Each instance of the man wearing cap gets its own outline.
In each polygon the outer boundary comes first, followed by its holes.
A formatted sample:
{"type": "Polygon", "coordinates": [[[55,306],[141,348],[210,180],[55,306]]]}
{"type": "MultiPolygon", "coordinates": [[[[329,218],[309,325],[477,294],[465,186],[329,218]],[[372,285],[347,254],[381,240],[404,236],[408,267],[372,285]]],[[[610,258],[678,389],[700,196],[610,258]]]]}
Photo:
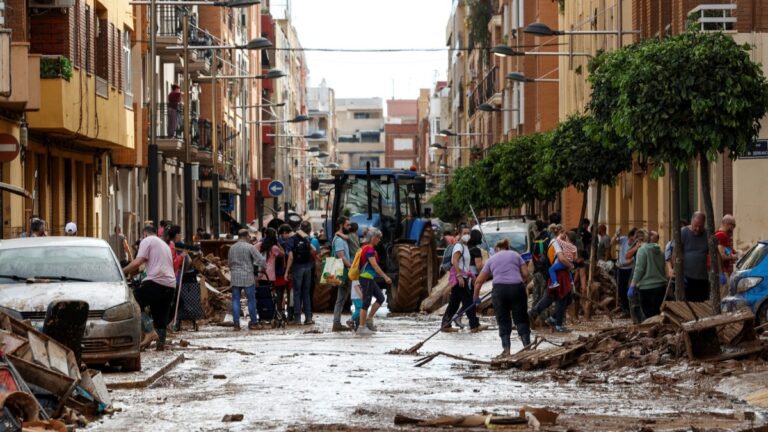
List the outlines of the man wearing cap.
{"type": "Polygon", "coordinates": [[[245,290],[247,296],[249,316],[250,321],[248,325],[249,329],[254,329],[256,325],[256,299],[255,295],[256,285],[256,279],[254,273],[254,267],[266,268],[266,261],[264,257],[250,241],[250,234],[248,229],[242,229],[238,231],[238,240],[230,249],[228,255],[228,261],[231,273],[232,299],[232,307],[234,330],[239,332],[240,328],[240,305],[241,291],[245,290]]]}
{"type": "Polygon", "coordinates": [[[75,223],[74,222],[70,222],[65,225],[65,235],[68,236],[75,236],[77,233],[77,227],[75,223]]]}

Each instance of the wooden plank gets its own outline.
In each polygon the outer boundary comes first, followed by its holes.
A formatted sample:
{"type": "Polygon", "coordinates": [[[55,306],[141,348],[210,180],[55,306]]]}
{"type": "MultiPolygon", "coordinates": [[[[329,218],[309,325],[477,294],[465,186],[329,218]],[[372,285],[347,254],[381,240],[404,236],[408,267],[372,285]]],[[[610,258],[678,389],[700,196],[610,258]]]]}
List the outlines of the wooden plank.
{"type": "Polygon", "coordinates": [[[118,389],[132,389],[145,388],[151,385],[179,364],[185,360],[183,353],[149,377],[142,380],[135,381],[111,383],[107,384],[107,388],[111,390],[118,389]]]}
{"type": "Polygon", "coordinates": [[[682,326],[683,330],[687,332],[698,331],[709,328],[713,328],[733,323],[736,323],[744,321],[754,321],[754,314],[749,310],[741,310],[737,312],[729,313],[706,317],[695,321],[685,322],[682,326]]]}
{"type": "Polygon", "coordinates": [[[29,342],[31,348],[33,361],[45,367],[46,368],[50,368],[50,364],[45,340],[40,337],[33,331],[27,331],[27,338],[29,342]]]}

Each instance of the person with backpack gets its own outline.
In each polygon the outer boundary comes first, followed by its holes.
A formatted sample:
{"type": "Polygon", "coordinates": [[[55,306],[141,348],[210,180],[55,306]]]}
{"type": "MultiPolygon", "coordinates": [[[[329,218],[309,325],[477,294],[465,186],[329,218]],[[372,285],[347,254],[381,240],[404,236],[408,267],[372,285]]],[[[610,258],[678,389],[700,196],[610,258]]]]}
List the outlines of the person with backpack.
{"type": "Polygon", "coordinates": [[[293,323],[297,325],[301,325],[301,312],[303,308],[305,318],[304,325],[313,325],[311,306],[311,297],[310,299],[312,273],[314,269],[311,241],[309,235],[311,231],[311,225],[307,220],[300,224],[300,229],[288,240],[287,247],[288,258],[286,266],[286,274],[293,283],[293,304],[294,319],[293,323]]]}
{"type": "Polygon", "coordinates": [[[287,251],[288,240],[292,237],[293,232],[291,227],[287,224],[282,224],[277,227],[277,245],[283,253],[275,257],[275,279],[274,286],[277,302],[276,306],[280,312],[284,314],[288,309],[288,320],[293,322],[293,311],[290,300],[291,295],[290,284],[286,275],[287,251]]]}
{"type": "Polygon", "coordinates": [[[567,257],[557,240],[573,243],[573,241],[564,230],[561,225],[557,225],[554,230],[560,233],[557,239],[553,239],[547,249],[547,260],[552,263],[558,260],[566,267],[556,272],[557,285],[553,286],[555,281],[549,280],[548,284],[551,288],[547,290],[547,294],[542,297],[528,313],[530,322],[535,322],[538,316],[551,305],[555,303],[555,312],[548,322],[553,325],[556,332],[566,332],[570,331],[564,325],[565,314],[567,306],[570,302],[573,285],[572,278],[570,272],[574,267],[574,263],[567,257]]]}
{"type": "MultiPolygon", "coordinates": [[[[460,305],[462,309],[468,308],[473,303],[471,282],[474,278],[470,268],[471,264],[471,256],[469,250],[468,244],[470,240],[470,231],[468,227],[463,227],[460,239],[452,249],[452,257],[449,281],[452,286],[449,303],[442,318],[441,327],[441,331],[448,332],[458,331],[452,325],[452,319],[459,310],[460,305]]],[[[471,332],[478,332],[487,328],[487,326],[481,326],[474,307],[467,309],[466,314],[469,320],[471,332]]]]}
{"type": "Polygon", "coordinates": [[[334,309],[332,332],[349,331],[349,327],[344,327],[341,322],[341,314],[345,304],[350,294],[350,285],[347,279],[348,270],[351,267],[352,261],[348,239],[351,229],[351,224],[348,217],[341,215],[337,220],[337,224],[339,228],[334,237],[332,242],[331,255],[339,259],[344,263],[345,273],[341,283],[337,288],[337,297],[334,309]]]}

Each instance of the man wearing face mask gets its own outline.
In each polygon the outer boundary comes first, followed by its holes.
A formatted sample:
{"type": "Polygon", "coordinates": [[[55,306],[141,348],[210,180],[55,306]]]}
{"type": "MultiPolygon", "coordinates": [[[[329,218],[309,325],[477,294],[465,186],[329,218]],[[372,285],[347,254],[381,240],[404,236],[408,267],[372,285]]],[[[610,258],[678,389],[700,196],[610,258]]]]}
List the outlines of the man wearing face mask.
{"type": "MultiPolygon", "coordinates": [[[[451,332],[458,330],[453,328],[451,320],[458,311],[460,306],[463,310],[473,304],[473,300],[471,264],[471,257],[468,245],[470,238],[470,231],[468,227],[464,227],[461,234],[460,241],[453,245],[450,274],[450,280],[453,285],[452,288],[449,303],[443,316],[441,328],[443,332],[451,332]]],[[[478,332],[487,328],[487,326],[481,326],[477,317],[475,307],[467,309],[466,314],[469,320],[471,332],[478,332]]]]}

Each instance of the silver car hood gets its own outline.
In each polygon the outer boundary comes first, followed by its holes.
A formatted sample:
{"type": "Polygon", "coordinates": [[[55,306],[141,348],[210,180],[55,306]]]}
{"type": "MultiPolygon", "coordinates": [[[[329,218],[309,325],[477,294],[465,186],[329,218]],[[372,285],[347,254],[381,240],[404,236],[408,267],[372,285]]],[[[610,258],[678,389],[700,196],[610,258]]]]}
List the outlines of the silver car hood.
{"type": "Polygon", "coordinates": [[[0,285],[0,306],[15,310],[19,312],[45,312],[51,302],[61,300],[81,300],[88,303],[90,310],[105,310],[125,302],[130,298],[127,286],[124,282],[57,282],[53,283],[25,284],[8,284],[0,285]]]}

